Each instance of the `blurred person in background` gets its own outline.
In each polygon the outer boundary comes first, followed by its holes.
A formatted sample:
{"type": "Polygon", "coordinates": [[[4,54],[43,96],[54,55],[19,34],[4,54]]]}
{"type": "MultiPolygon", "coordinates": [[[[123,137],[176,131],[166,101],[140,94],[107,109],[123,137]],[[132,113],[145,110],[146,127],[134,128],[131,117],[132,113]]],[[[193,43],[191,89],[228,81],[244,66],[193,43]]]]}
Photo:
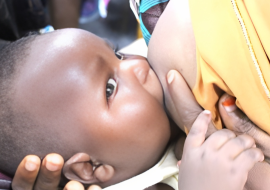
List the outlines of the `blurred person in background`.
{"type": "MultiPolygon", "coordinates": [[[[82,28],[110,41],[117,47],[121,48],[129,44],[137,38],[137,23],[129,7],[129,2],[125,0],[0,0],[0,48],[9,41],[14,41],[34,31],[38,32],[43,28],[51,24],[55,29],[70,28],[82,28]]],[[[52,28],[45,28],[45,31],[50,31],[52,28]]]]}
{"type": "Polygon", "coordinates": [[[41,28],[44,28],[49,23],[46,14],[45,8],[46,4],[46,0],[0,0],[0,46],[5,44],[9,41],[14,41],[24,36],[31,31],[36,31],[41,28]]]}

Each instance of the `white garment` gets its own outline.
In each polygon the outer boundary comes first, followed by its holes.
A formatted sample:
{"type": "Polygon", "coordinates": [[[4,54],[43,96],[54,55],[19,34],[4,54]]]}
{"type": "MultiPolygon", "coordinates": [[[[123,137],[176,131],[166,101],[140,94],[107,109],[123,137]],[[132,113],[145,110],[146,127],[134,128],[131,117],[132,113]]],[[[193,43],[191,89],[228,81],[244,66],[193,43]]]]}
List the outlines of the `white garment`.
{"type": "Polygon", "coordinates": [[[125,189],[134,190],[143,190],[146,188],[158,183],[163,183],[167,184],[173,188],[173,189],[178,190],[178,175],[177,160],[175,157],[173,149],[174,149],[174,146],[170,146],[165,153],[161,160],[154,166],[148,170],[143,173],[131,178],[119,183],[108,187],[103,190],[127,190],[125,189]]]}

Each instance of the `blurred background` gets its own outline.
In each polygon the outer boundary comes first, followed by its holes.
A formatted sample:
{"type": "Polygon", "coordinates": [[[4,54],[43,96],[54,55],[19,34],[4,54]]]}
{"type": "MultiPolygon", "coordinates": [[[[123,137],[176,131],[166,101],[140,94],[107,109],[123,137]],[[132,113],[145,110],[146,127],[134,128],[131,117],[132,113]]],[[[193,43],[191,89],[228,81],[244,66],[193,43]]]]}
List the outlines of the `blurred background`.
{"type": "Polygon", "coordinates": [[[128,0],[0,0],[0,44],[4,44],[7,41],[13,41],[29,34],[29,32],[50,31],[51,29],[48,25],[52,25],[54,29],[71,28],[81,28],[89,31],[103,38],[108,40],[116,47],[120,49],[130,44],[140,36],[140,30],[138,30],[138,23],[130,8],[128,0]]]}

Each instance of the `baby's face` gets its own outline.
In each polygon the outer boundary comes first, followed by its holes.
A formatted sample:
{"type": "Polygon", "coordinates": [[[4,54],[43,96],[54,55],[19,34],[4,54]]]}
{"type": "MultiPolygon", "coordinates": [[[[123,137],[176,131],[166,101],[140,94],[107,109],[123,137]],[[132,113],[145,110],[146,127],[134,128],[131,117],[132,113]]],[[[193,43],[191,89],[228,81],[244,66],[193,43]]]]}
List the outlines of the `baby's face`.
{"type": "Polygon", "coordinates": [[[160,82],[145,58],[134,56],[123,60],[119,60],[112,49],[101,39],[85,31],[72,29],[67,29],[40,36],[34,41],[31,47],[31,52],[27,59],[27,63],[23,67],[16,84],[18,105],[23,107],[35,117],[40,122],[46,122],[50,124],[48,128],[44,129],[49,134],[61,134],[63,142],[61,142],[62,146],[68,146],[76,151],[88,153],[96,163],[108,164],[114,167],[115,175],[110,183],[114,183],[128,178],[144,171],[155,164],[160,158],[170,138],[170,131],[169,122],[163,107],[163,96],[160,82]]]}

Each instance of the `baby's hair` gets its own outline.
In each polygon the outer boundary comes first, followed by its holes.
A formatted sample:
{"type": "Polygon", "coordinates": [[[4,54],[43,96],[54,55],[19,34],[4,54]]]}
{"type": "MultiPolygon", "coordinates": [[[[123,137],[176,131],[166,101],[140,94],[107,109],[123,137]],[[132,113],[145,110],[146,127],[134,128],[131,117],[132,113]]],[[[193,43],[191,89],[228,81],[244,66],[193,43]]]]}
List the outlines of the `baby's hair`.
{"type": "MultiPolygon", "coordinates": [[[[72,146],[67,144],[67,140],[63,143],[65,137],[62,133],[62,131],[56,129],[59,124],[51,123],[49,119],[45,122],[40,121],[38,117],[33,116],[29,111],[29,108],[25,108],[16,103],[19,95],[17,89],[17,81],[20,80],[20,75],[28,60],[30,56],[34,56],[32,50],[38,46],[43,46],[42,40],[40,40],[43,36],[31,35],[7,45],[0,50],[0,146],[1,144],[0,153],[0,171],[10,176],[14,175],[17,167],[21,161],[26,155],[33,154],[38,155],[41,159],[48,154],[54,152],[62,155],[65,160],[76,153],[72,146]]],[[[30,109],[34,109],[35,105],[33,103],[30,108],[30,109]]],[[[23,99],[19,101],[26,101],[31,102],[31,100],[25,100],[23,99]]],[[[20,88],[24,88],[22,85],[20,88]]]]}
{"type": "Polygon", "coordinates": [[[14,173],[16,165],[11,168],[11,164],[13,164],[14,155],[19,154],[14,143],[19,143],[19,132],[23,126],[20,127],[18,122],[18,116],[13,108],[12,103],[12,97],[13,83],[20,66],[23,66],[23,62],[24,63],[29,51],[31,42],[35,39],[36,35],[31,35],[10,43],[4,46],[0,51],[0,142],[1,146],[0,153],[0,168],[2,171],[14,173]]]}
{"type": "Polygon", "coordinates": [[[38,43],[34,43],[39,36],[32,34],[31,35],[10,43],[0,50],[0,146],[1,144],[0,153],[0,171],[10,176],[14,175],[20,161],[28,154],[35,154],[42,158],[47,154],[51,152],[57,152],[58,150],[62,150],[57,141],[57,134],[55,138],[43,131],[50,124],[46,123],[40,123],[29,113],[15,103],[15,89],[14,87],[22,69],[25,65],[31,52],[32,45],[43,45],[38,43]]]}

